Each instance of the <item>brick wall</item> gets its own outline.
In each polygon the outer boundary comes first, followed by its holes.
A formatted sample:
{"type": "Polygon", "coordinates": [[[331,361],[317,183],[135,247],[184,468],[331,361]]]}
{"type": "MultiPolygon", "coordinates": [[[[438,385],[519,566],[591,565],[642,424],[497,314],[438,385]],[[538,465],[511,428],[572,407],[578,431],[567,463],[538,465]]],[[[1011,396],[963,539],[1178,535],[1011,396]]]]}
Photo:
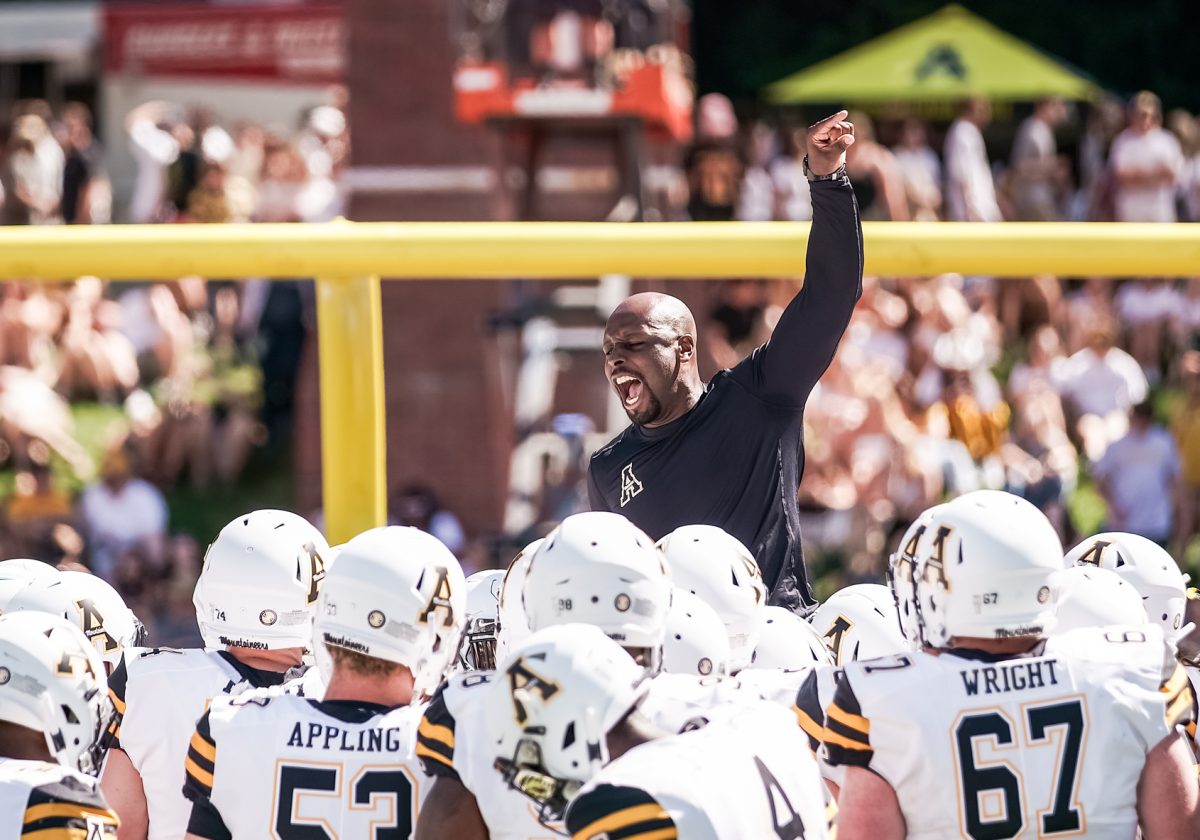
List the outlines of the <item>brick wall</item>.
{"type": "MultiPolygon", "coordinates": [[[[412,480],[427,480],[472,533],[493,531],[501,520],[513,433],[510,401],[517,362],[515,341],[499,342],[488,325],[489,316],[509,305],[515,294],[514,283],[463,280],[448,282],[396,281],[383,284],[389,487],[412,480]]],[[[495,134],[455,122],[451,86],[454,58],[448,15],[449,0],[345,0],[349,37],[350,118],[353,166],[496,166],[503,156],[495,134]]],[[[507,216],[512,206],[493,194],[356,194],[348,216],[356,221],[475,220],[507,216]]],[[[300,390],[302,427],[298,429],[299,489],[302,510],[319,505],[318,393],[313,352],[300,390]]],[[[605,388],[598,353],[593,366],[582,359],[560,385],[559,410],[585,411],[602,420],[605,388]]],[[[538,217],[563,219],[598,219],[609,209],[613,196],[551,196],[538,203],[538,217]]],[[[605,150],[555,140],[547,150],[547,162],[592,165],[612,162],[605,150]]]]}

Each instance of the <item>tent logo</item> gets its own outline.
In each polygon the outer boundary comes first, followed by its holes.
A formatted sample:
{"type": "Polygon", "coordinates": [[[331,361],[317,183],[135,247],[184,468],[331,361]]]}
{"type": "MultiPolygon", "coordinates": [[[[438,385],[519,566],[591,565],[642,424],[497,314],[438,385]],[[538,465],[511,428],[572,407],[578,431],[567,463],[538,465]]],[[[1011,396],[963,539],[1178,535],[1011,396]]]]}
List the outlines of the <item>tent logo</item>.
{"type": "Polygon", "coordinates": [[[967,69],[957,48],[948,44],[943,44],[932,47],[921,62],[916,71],[916,77],[918,81],[923,81],[936,74],[945,74],[961,80],[965,79],[967,75],[967,69]]]}

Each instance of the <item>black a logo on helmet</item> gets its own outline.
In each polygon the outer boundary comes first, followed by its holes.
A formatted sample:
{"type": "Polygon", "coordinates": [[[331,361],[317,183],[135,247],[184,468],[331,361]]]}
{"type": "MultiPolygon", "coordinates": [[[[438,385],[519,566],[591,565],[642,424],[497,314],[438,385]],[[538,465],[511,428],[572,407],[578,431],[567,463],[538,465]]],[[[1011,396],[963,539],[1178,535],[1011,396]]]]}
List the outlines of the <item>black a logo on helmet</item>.
{"type": "MultiPolygon", "coordinates": [[[[947,539],[952,533],[952,529],[946,526],[939,526],[933,541],[930,555],[926,562],[925,577],[927,582],[931,583],[936,579],[946,590],[950,588],[945,572],[945,544],[947,539]]],[[[960,544],[959,561],[960,565],[963,560],[960,544]]]]}
{"type": "MultiPolygon", "coordinates": [[[[419,623],[429,623],[430,615],[438,610],[444,610],[443,627],[451,627],[454,623],[454,609],[451,601],[452,591],[448,578],[448,571],[446,567],[439,566],[432,569],[437,575],[437,580],[432,593],[424,608],[418,616],[419,623]]],[[[423,572],[421,577],[416,588],[421,589],[425,572],[423,572]]]]}
{"type": "Polygon", "coordinates": [[[543,703],[559,692],[560,685],[542,676],[529,667],[528,660],[545,660],[545,653],[538,653],[523,657],[519,657],[507,670],[511,698],[513,703],[515,717],[518,723],[523,726],[529,717],[523,701],[527,701],[534,695],[538,695],[543,703]]]}
{"type": "MultiPolygon", "coordinates": [[[[1111,545],[1111,541],[1095,540],[1086,552],[1078,558],[1077,565],[1092,565],[1097,567],[1101,567],[1103,562],[1105,551],[1111,545]]],[[[1121,562],[1117,565],[1123,565],[1121,562]]]]}
{"type": "Polygon", "coordinates": [[[841,650],[846,633],[853,628],[854,623],[840,613],[822,638],[833,657],[835,662],[841,664],[841,650]]]}
{"type": "Polygon", "coordinates": [[[116,639],[107,631],[104,625],[104,617],[96,606],[93,600],[87,598],[75,601],[82,615],[82,629],[85,635],[94,643],[99,639],[103,644],[103,651],[106,653],[118,650],[120,646],[116,639]]]}
{"type": "MultiPolygon", "coordinates": [[[[322,583],[326,576],[325,562],[316,547],[311,541],[304,545],[303,549],[307,557],[309,575],[308,579],[309,587],[306,597],[306,605],[310,606],[316,602],[322,583]]],[[[303,566],[304,560],[298,558],[297,565],[297,581],[303,581],[303,566]]]]}

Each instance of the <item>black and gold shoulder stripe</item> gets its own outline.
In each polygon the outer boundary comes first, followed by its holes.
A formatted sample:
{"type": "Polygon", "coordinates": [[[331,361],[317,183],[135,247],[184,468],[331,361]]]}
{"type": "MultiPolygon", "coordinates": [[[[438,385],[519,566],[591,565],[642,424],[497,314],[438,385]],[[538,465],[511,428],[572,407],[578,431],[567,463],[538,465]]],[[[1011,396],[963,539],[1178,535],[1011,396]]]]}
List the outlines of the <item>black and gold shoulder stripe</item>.
{"type": "Polygon", "coordinates": [[[216,744],[211,734],[209,713],[206,711],[198,721],[189,745],[185,760],[185,776],[184,794],[190,801],[199,798],[207,799],[211,797],[215,770],[216,744]]]}
{"type": "Polygon", "coordinates": [[[1197,700],[1183,665],[1177,664],[1171,676],[1161,685],[1160,690],[1164,697],[1166,721],[1169,727],[1186,726],[1195,723],[1197,700]]]}
{"type": "Polygon", "coordinates": [[[435,776],[444,776],[459,777],[454,768],[455,720],[444,702],[444,684],[435,694],[424,714],[418,728],[416,754],[427,774],[435,776]]]}
{"type": "Polygon", "coordinates": [[[126,709],[126,690],[128,675],[125,657],[122,656],[113,672],[108,678],[109,696],[115,710],[115,713],[106,732],[109,748],[121,748],[120,739],[121,726],[126,709]]]}
{"type": "Polygon", "coordinates": [[[824,713],[819,698],[817,673],[814,669],[806,678],[799,688],[793,710],[796,715],[798,724],[808,737],[810,747],[815,753],[824,738],[824,713]]]}
{"type": "Polygon", "coordinates": [[[40,786],[31,791],[23,817],[21,837],[36,840],[93,840],[97,838],[116,838],[118,820],[97,789],[91,788],[76,780],[68,777],[60,781],[40,786]]]}
{"type": "Polygon", "coordinates": [[[823,742],[826,747],[829,763],[836,765],[868,766],[873,756],[870,740],[870,722],[862,714],[861,706],[852,689],[849,678],[844,678],[839,682],[833,701],[825,711],[823,742]]]}
{"type": "Polygon", "coordinates": [[[569,835],[576,840],[677,840],[678,832],[674,822],[665,809],[645,791],[638,788],[601,784],[573,800],[566,814],[566,823],[569,835]]]}

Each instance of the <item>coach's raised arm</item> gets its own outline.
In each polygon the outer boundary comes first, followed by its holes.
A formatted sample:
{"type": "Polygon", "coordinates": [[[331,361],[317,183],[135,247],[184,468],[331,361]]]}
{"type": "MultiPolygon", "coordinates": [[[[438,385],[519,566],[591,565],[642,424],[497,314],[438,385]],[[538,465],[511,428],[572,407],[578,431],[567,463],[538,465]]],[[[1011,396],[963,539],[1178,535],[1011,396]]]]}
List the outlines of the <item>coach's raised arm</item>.
{"type": "Polygon", "coordinates": [[[804,462],[802,437],[803,409],[809,393],[830,362],[861,290],[863,250],[857,206],[845,169],[845,151],[853,142],[853,128],[842,111],[808,129],[806,162],[814,210],[803,288],[787,307],[769,341],[732,369],[719,372],[707,385],[700,380],[696,357],[696,326],[690,310],[678,299],[655,293],[634,295],[618,305],[607,322],[604,338],[605,373],[633,424],[593,456],[589,469],[589,496],[593,509],[619,511],[657,540],[684,524],[715,524],[741,540],[756,556],[774,603],[805,613],[814,603],[804,569],[799,530],[797,492],[804,462]]]}

